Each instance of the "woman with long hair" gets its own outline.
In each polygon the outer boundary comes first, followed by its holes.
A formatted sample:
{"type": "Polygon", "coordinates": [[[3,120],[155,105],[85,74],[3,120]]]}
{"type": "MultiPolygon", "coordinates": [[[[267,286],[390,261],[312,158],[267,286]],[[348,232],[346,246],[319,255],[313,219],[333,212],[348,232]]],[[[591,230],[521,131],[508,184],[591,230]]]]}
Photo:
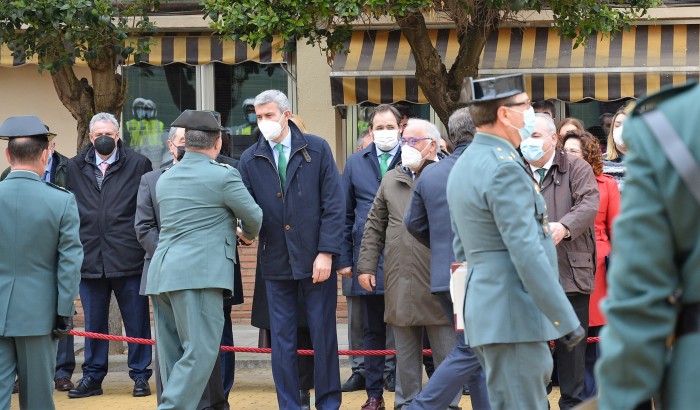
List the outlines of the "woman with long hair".
{"type": "MultiPolygon", "coordinates": [[[[597,138],[588,132],[574,131],[569,131],[561,140],[564,150],[568,153],[582,158],[591,165],[596,179],[600,195],[599,210],[594,223],[596,243],[597,262],[594,289],[590,299],[589,310],[589,326],[588,337],[598,336],[600,329],[606,322],[605,318],[600,309],[600,302],[606,296],[607,290],[606,274],[611,248],[612,226],[620,208],[620,193],[614,178],[603,173],[603,158],[597,138]]],[[[587,345],[585,382],[583,396],[587,398],[592,397],[596,394],[596,388],[593,369],[599,354],[597,343],[591,343],[587,345]]]]}
{"type": "Polygon", "coordinates": [[[627,153],[627,149],[623,139],[622,140],[623,123],[627,116],[624,111],[625,107],[621,107],[613,117],[607,141],[607,149],[603,169],[603,173],[607,174],[613,177],[617,183],[619,190],[622,191],[624,183],[625,173],[626,168],[624,162],[624,157],[627,153]]]}

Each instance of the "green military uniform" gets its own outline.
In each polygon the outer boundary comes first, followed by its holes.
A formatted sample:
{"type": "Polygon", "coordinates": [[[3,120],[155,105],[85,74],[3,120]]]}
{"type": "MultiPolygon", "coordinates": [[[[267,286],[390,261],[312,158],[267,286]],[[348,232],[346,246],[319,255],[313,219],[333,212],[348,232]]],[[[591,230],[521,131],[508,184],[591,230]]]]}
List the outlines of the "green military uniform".
{"type": "Polygon", "coordinates": [[[642,109],[655,105],[666,117],[696,161],[700,161],[700,144],[697,115],[693,116],[700,97],[700,86],[695,84],[673,89],[668,89],[639,101],[635,110],[628,117],[624,125],[624,138],[629,151],[626,157],[627,174],[621,212],[614,227],[611,267],[608,273],[608,297],[603,306],[608,322],[601,335],[601,357],[596,369],[600,409],[630,410],[660,391],[662,409],[666,410],[699,408],[700,390],[696,387],[700,376],[700,333],[696,331],[678,337],[669,355],[667,340],[673,332],[681,310],[700,300],[700,207],[652,134],[641,113],[642,109]]]}
{"type": "Polygon", "coordinates": [[[556,251],[548,229],[544,199],[536,189],[522,160],[510,143],[504,139],[479,132],[469,147],[457,161],[448,179],[447,196],[455,237],[454,249],[457,261],[468,261],[469,273],[465,303],[465,335],[467,343],[473,348],[486,372],[491,408],[500,409],[512,408],[533,409],[547,408],[546,385],[552,372],[552,361],[547,341],[560,338],[578,327],[579,322],[559,283],[556,251]]]}
{"type": "MultiPolygon", "coordinates": [[[[188,151],[180,162],[162,175],[156,185],[156,197],[160,208],[161,228],[158,245],[149,267],[146,294],[153,296],[157,348],[163,389],[159,409],[195,409],[210,376],[218,354],[224,317],[221,312],[224,293],[232,292],[234,285],[234,264],[236,260],[236,218],[241,219],[246,237],[253,238],[258,234],[262,220],[262,212],[245,187],[237,170],[214,161],[203,153],[188,151]]],[[[177,119],[173,126],[179,126],[177,119]]]]}
{"type": "Polygon", "coordinates": [[[52,394],[57,342],[50,337],[57,316],[72,316],[79,283],[83,252],[79,236],[79,217],[76,201],[72,194],[56,186],[42,182],[35,172],[17,170],[10,173],[0,185],[0,247],[0,333],[0,408],[9,408],[11,394],[16,372],[20,382],[20,407],[32,409],[54,409],[52,394]]]}

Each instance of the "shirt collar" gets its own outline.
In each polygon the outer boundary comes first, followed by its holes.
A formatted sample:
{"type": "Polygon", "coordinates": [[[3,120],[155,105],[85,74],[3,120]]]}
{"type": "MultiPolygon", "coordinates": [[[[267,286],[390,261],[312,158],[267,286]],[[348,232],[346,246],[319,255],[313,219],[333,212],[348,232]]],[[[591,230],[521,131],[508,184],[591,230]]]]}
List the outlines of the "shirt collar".
{"type": "Polygon", "coordinates": [[[532,172],[535,173],[537,169],[544,168],[547,172],[551,167],[553,163],[554,157],[558,153],[555,151],[553,155],[550,158],[543,166],[539,167],[529,164],[532,172]]]}
{"type": "Polygon", "coordinates": [[[390,154],[391,157],[395,156],[400,147],[400,144],[397,143],[397,145],[389,151],[383,151],[378,148],[375,143],[375,150],[377,157],[381,157],[382,155],[386,153],[390,154]]]}
{"type": "Polygon", "coordinates": [[[110,165],[116,161],[118,153],[118,149],[115,149],[111,156],[107,159],[103,160],[97,152],[95,152],[95,156],[96,164],[99,167],[102,162],[106,162],[110,165]]]}
{"type": "MultiPolygon", "coordinates": [[[[282,144],[284,148],[291,149],[291,134],[292,136],[291,129],[287,134],[287,135],[280,143],[281,145],[282,144]]],[[[268,141],[270,147],[274,152],[275,147],[278,143],[276,143],[272,141],[268,141]]]]}

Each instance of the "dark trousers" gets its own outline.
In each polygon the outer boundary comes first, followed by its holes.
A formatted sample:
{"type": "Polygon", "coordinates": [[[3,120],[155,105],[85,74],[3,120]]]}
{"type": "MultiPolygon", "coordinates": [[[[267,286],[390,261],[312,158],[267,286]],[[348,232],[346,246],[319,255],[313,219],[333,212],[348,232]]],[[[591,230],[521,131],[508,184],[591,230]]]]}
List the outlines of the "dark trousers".
{"type": "MultiPolygon", "coordinates": [[[[594,372],[594,367],[600,354],[599,343],[595,342],[596,343],[587,343],[585,359],[586,367],[584,389],[582,396],[583,400],[593,397],[597,394],[597,389],[594,372]]],[[[588,337],[598,337],[602,326],[594,326],[588,328],[588,337]]]]}
{"type": "Polygon", "coordinates": [[[71,378],[76,366],[74,346],[74,336],[70,335],[58,341],[58,347],[56,359],[56,369],[54,379],[57,379],[63,377],[71,378]]]}
{"type": "MultiPolygon", "coordinates": [[[[557,370],[561,396],[559,402],[560,409],[564,410],[572,408],[582,401],[582,397],[584,388],[585,370],[585,356],[587,343],[584,341],[575,346],[573,350],[569,352],[563,344],[557,341],[555,348],[555,355],[557,363],[557,370]]],[[[583,328],[587,333],[589,318],[589,305],[590,295],[577,293],[567,293],[567,296],[583,328]]]]}
{"type": "MultiPolygon", "coordinates": [[[[139,338],[150,338],[151,334],[148,301],[146,296],[139,295],[141,276],[127,276],[114,278],[82,279],[80,283],[80,295],[85,318],[85,331],[108,334],[108,322],[110,295],[114,292],[121,314],[127,336],[139,338]]],[[[84,376],[90,376],[100,383],[108,372],[108,341],[86,337],[85,344],[85,360],[82,368],[84,376]]],[[[152,371],[149,367],[152,359],[152,345],[128,343],[128,365],[130,369],[129,374],[132,379],[141,378],[147,379],[151,377],[152,371]]]]}
{"type": "MultiPolygon", "coordinates": [[[[314,362],[313,355],[298,355],[297,359],[298,363],[298,375],[301,390],[310,390],[314,388],[314,362]]],[[[301,326],[297,328],[297,350],[313,350],[313,346],[311,338],[310,331],[308,327],[301,326]]],[[[258,347],[263,348],[271,348],[271,334],[270,329],[260,328],[258,347]]]]}
{"type": "Polygon", "coordinates": [[[313,284],[311,278],[296,280],[266,280],[266,289],[270,318],[272,350],[272,371],[277,393],[278,407],[283,410],[291,409],[298,410],[301,405],[297,351],[297,302],[300,288],[304,298],[312,343],[315,351],[314,369],[315,375],[315,403],[317,409],[339,409],[342,398],[340,387],[339,362],[336,326],[337,276],[333,271],[326,281],[313,284]]]}
{"type": "MultiPolygon", "coordinates": [[[[365,327],[364,345],[366,350],[382,350],[386,349],[386,324],[384,321],[384,314],[385,306],[384,295],[364,295],[359,297],[363,304],[365,327]]],[[[367,396],[379,398],[383,397],[383,378],[385,363],[385,356],[365,356],[365,379],[367,396]]]]}
{"type": "MultiPolygon", "coordinates": [[[[230,352],[220,351],[219,355],[220,359],[221,376],[223,384],[224,393],[227,400],[235,380],[235,352],[230,352]]],[[[223,307],[224,319],[224,324],[221,342],[222,346],[233,346],[234,344],[231,316],[232,305],[226,305],[223,307]]]]}

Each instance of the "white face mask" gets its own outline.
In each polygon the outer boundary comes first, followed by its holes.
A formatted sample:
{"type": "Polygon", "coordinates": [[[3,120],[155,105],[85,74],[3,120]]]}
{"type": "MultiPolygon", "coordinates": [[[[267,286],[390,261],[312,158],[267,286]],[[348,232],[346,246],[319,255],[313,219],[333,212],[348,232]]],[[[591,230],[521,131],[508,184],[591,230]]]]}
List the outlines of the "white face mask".
{"type": "Polygon", "coordinates": [[[622,137],[623,126],[622,125],[612,130],[614,131],[613,132],[613,139],[616,145],[620,147],[625,147],[625,145],[624,141],[622,137]]]}
{"type": "Polygon", "coordinates": [[[375,145],[382,151],[391,151],[398,144],[398,140],[399,130],[392,130],[387,129],[383,130],[375,130],[372,132],[375,145]]]}
{"type": "Polygon", "coordinates": [[[431,145],[429,144],[420,151],[415,148],[408,145],[403,145],[401,151],[401,157],[402,165],[407,167],[414,171],[418,169],[424,159],[423,155],[423,151],[431,145]]]}
{"type": "Polygon", "coordinates": [[[271,141],[277,139],[280,135],[283,129],[280,123],[281,120],[284,119],[284,115],[277,121],[267,120],[263,120],[258,123],[258,127],[264,137],[267,141],[271,141]]]}

